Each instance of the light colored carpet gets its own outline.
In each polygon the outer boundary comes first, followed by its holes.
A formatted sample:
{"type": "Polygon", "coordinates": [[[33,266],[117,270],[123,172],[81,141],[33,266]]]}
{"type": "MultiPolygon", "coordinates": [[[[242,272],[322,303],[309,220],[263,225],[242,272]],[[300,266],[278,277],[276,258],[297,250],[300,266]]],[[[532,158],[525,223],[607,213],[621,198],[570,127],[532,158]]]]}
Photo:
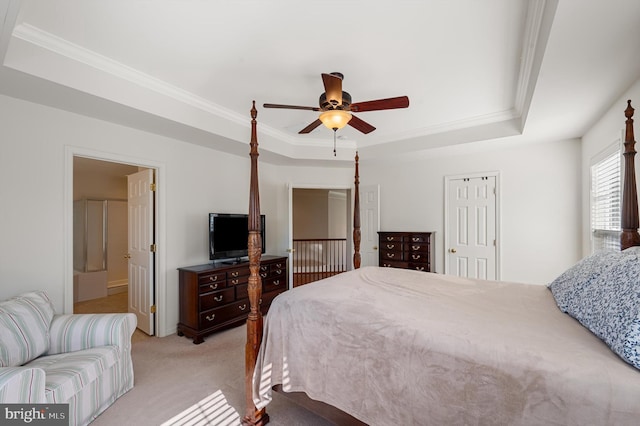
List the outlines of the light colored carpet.
{"type": "MultiPolygon", "coordinates": [[[[91,424],[95,426],[110,425],[183,425],[190,424],[213,425],[239,425],[245,410],[244,381],[244,370],[246,327],[244,325],[208,336],[202,344],[194,345],[191,339],[174,335],[162,338],[152,337],[134,342],[132,346],[135,380],[134,388],[119,399],[91,424]]],[[[308,425],[326,426],[330,423],[275,394],[272,402],[267,408],[271,425],[277,426],[308,425]]]]}

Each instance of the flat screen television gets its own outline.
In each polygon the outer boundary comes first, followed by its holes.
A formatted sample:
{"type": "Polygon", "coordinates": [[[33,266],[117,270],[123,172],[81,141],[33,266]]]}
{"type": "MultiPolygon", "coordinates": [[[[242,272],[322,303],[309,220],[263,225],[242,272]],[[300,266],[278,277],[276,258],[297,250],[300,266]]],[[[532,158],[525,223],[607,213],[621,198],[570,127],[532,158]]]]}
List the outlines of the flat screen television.
{"type": "MultiPolygon", "coordinates": [[[[215,213],[209,213],[209,256],[210,260],[219,260],[226,259],[235,262],[241,261],[243,257],[248,256],[248,214],[215,213]]],[[[262,253],[265,253],[265,215],[261,215],[261,223],[262,253]]]]}

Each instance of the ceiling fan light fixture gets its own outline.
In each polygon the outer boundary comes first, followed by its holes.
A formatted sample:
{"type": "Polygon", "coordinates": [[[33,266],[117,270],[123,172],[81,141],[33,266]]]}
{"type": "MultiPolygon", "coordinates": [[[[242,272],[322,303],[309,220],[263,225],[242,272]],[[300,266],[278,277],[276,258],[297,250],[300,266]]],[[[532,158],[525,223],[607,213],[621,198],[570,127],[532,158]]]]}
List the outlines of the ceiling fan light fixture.
{"type": "Polygon", "coordinates": [[[346,126],[353,116],[349,112],[342,110],[329,110],[320,114],[319,118],[322,123],[328,128],[334,130],[340,129],[346,126]]]}

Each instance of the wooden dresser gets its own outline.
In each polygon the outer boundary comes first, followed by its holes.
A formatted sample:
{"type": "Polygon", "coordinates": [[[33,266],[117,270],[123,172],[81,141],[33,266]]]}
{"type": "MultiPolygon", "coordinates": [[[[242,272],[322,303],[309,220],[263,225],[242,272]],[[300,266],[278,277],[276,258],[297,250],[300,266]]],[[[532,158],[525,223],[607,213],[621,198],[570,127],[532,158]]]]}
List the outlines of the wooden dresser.
{"type": "Polygon", "coordinates": [[[435,270],[433,243],[435,239],[435,233],[431,232],[378,232],[379,236],[379,266],[400,268],[431,272],[435,270]]]}
{"type": "MultiPolygon", "coordinates": [[[[177,334],[193,338],[193,343],[198,344],[203,342],[203,337],[221,329],[242,323],[246,320],[249,312],[248,285],[248,279],[250,274],[249,261],[231,265],[209,263],[201,265],[179,268],[179,322],[177,326],[177,334]]],[[[262,282],[261,312],[265,315],[273,298],[287,289],[287,257],[270,256],[266,255],[261,258],[260,274],[262,282]]]]}

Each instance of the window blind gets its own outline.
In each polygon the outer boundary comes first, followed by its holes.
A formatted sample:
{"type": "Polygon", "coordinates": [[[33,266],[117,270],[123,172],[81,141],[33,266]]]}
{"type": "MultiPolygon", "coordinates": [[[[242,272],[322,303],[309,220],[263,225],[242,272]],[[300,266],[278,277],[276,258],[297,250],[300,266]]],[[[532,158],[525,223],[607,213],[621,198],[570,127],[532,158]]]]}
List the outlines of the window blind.
{"type": "Polygon", "coordinates": [[[592,200],[591,213],[592,251],[607,250],[620,250],[620,244],[619,239],[621,231],[621,154],[619,146],[616,150],[591,166],[591,182],[592,200]]]}

